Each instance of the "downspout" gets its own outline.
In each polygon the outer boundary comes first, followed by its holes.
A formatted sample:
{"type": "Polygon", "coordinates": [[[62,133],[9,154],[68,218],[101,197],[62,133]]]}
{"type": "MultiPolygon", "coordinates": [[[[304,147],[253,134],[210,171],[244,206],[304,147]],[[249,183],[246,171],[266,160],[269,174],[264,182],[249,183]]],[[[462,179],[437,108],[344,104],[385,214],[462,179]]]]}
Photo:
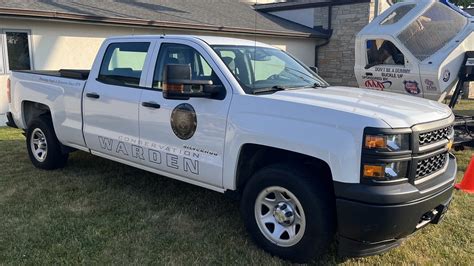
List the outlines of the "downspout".
{"type": "Polygon", "coordinates": [[[374,18],[376,18],[379,14],[379,0],[375,0],[374,7],[375,5],[374,10],[374,18]]]}
{"type": "Polygon", "coordinates": [[[325,42],[322,43],[315,46],[315,67],[318,67],[319,53],[319,49],[329,44],[330,40],[330,39],[332,36],[333,31],[332,30],[332,6],[331,2],[328,6],[328,29],[329,35],[325,42]]]}

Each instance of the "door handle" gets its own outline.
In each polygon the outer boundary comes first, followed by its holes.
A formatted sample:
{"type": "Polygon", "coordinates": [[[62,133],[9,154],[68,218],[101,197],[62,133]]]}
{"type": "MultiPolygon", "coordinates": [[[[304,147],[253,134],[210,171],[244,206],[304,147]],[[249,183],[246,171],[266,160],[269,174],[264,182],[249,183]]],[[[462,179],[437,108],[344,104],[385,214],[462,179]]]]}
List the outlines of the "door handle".
{"type": "Polygon", "coordinates": [[[99,99],[100,97],[100,95],[96,93],[86,93],[86,97],[95,99],[99,99]]]}
{"type": "Polygon", "coordinates": [[[142,102],[142,106],[145,107],[149,108],[158,109],[161,107],[160,104],[153,102],[142,102]]]}

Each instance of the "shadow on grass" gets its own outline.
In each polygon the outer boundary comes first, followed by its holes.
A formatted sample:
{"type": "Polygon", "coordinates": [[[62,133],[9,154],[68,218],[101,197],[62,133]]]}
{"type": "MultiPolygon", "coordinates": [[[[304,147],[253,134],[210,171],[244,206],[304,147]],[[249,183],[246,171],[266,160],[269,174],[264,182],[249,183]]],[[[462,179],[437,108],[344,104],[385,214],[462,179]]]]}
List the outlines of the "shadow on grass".
{"type": "MultiPolygon", "coordinates": [[[[209,222],[210,217],[212,220],[212,213],[217,216],[216,209],[229,209],[227,213],[234,221],[238,221],[238,226],[234,223],[221,224],[220,226],[236,230],[242,232],[243,228],[243,222],[240,218],[239,209],[239,203],[236,199],[231,199],[219,193],[169,178],[105,159],[81,152],[77,152],[71,158],[67,167],[72,171],[85,171],[94,176],[102,176],[103,181],[113,188],[125,191],[129,194],[132,194],[145,200],[150,204],[154,204],[158,200],[164,200],[177,201],[179,205],[187,210],[190,215],[197,218],[196,222],[209,222]],[[206,213],[207,219],[202,218],[202,213],[206,213]],[[190,205],[195,207],[191,209],[185,208],[190,205]],[[109,173],[112,168],[115,174],[109,173]],[[163,195],[164,190],[167,192],[163,195]]],[[[314,261],[313,264],[327,265],[329,263],[342,263],[350,259],[337,256],[337,245],[335,242],[330,248],[328,253],[314,261]]],[[[246,232],[242,237],[251,238],[246,232]]],[[[252,244],[249,248],[259,248],[252,244]]]]}
{"type": "MultiPolygon", "coordinates": [[[[15,250],[34,250],[39,258],[46,257],[54,251],[30,244],[39,239],[47,245],[55,245],[59,243],[71,250],[65,251],[66,257],[87,256],[101,262],[119,262],[120,254],[129,254],[121,262],[132,262],[165,261],[177,263],[226,263],[261,264],[266,263],[277,264],[286,263],[264,252],[251,243],[250,237],[246,232],[239,214],[239,203],[218,193],[78,151],[71,154],[66,168],[54,171],[44,171],[34,168],[27,157],[24,140],[19,139],[0,141],[0,156],[5,159],[0,163],[0,182],[5,184],[5,188],[0,188],[0,192],[13,191],[9,197],[3,200],[5,218],[13,222],[4,227],[7,232],[23,226],[37,231],[37,235],[29,233],[7,233],[5,239],[9,246],[4,251],[15,254],[15,250]],[[143,253],[149,255],[138,260],[131,259],[143,253]],[[114,255],[113,259],[104,256],[104,254],[114,255]],[[83,247],[84,243],[90,243],[87,249],[83,247]],[[81,244],[75,251],[76,241],[81,244]]],[[[313,263],[320,264],[335,264],[347,260],[336,256],[336,248],[334,244],[328,254],[313,263]]],[[[42,263],[58,262],[55,260],[27,260],[42,263]]],[[[8,261],[18,262],[8,256],[2,258],[8,261]]],[[[2,252],[0,248],[0,260],[2,252]]]]}

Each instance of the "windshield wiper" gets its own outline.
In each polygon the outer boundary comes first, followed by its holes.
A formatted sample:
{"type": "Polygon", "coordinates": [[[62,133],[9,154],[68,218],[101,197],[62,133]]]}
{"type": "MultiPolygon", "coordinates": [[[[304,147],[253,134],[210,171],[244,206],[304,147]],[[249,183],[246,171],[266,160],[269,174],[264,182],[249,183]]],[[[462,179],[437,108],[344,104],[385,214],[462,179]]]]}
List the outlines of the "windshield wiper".
{"type": "Polygon", "coordinates": [[[258,94],[274,92],[285,90],[288,88],[284,87],[281,87],[283,86],[275,85],[277,86],[269,87],[254,89],[252,92],[252,94],[258,94]]]}
{"type": "MultiPolygon", "coordinates": [[[[305,87],[314,88],[324,88],[328,86],[319,80],[316,76],[311,76],[300,71],[296,69],[291,68],[286,66],[285,69],[289,70],[294,71],[308,77],[313,80],[315,80],[318,82],[314,82],[313,85],[307,86],[305,87]]],[[[312,82],[309,80],[305,79],[305,77],[296,75],[297,74],[291,73],[297,77],[302,79],[308,82],[312,82]]]]}

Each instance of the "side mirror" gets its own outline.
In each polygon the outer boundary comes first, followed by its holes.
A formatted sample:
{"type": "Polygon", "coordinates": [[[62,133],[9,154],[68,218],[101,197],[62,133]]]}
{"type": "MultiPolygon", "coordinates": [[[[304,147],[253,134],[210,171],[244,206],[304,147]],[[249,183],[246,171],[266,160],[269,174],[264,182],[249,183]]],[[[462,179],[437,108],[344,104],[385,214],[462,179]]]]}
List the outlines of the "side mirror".
{"type": "Polygon", "coordinates": [[[191,70],[191,66],[187,64],[169,64],[165,66],[165,68],[163,90],[163,97],[167,99],[188,99],[192,97],[211,98],[215,95],[221,92],[222,86],[215,86],[211,80],[192,80],[191,70]]]}
{"type": "Polygon", "coordinates": [[[318,67],[314,66],[311,66],[310,69],[317,74],[319,74],[319,70],[318,67]]]}

